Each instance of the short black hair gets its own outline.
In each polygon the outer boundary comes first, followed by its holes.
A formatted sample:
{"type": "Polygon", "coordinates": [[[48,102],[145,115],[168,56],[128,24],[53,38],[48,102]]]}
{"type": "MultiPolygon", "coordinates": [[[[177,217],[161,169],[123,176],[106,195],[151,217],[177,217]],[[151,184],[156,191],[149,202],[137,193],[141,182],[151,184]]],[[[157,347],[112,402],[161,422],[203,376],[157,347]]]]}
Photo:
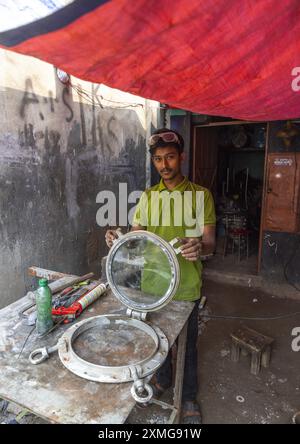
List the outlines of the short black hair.
{"type": "Polygon", "coordinates": [[[179,139],[179,143],[175,142],[168,142],[162,141],[164,140],[160,138],[155,144],[151,146],[149,150],[151,154],[152,155],[153,155],[156,149],[159,148],[163,148],[169,146],[176,148],[180,155],[184,150],[184,140],[182,136],[176,131],[171,129],[165,128],[160,128],[152,133],[152,135],[165,133],[166,132],[172,132],[177,135],[178,139],[179,139]]]}

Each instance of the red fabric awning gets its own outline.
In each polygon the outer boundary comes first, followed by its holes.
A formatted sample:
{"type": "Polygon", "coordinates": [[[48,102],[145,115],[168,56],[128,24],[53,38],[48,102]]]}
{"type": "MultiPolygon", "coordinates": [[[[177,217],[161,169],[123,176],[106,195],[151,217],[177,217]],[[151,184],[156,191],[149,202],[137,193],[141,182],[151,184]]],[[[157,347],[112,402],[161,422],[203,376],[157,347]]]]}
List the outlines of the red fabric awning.
{"type": "MultiPolygon", "coordinates": [[[[31,34],[25,26],[15,41],[9,31],[0,33],[0,45],[5,48],[42,59],[84,80],[100,83],[180,108],[204,114],[227,116],[235,118],[257,120],[273,120],[300,117],[300,70],[294,69],[300,66],[300,0],[265,0],[261,1],[219,0],[113,0],[88,2],[89,10],[81,10],[69,21],[61,21],[57,14],[54,28],[40,26],[40,31],[31,34]]],[[[73,9],[78,5],[85,2],[74,2],[73,9]]]]}

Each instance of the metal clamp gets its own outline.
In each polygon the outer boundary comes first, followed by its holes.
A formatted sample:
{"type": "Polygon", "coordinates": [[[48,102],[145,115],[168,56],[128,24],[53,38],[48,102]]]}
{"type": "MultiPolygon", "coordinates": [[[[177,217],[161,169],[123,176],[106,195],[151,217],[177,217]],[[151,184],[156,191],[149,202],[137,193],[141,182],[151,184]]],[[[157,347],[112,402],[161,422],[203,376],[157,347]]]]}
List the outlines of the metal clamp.
{"type": "Polygon", "coordinates": [[[139,403],[146,403],[150,401],[153,395],[153,390],[151,386],[142,379],[141,380],[139,376],[137,367],[133,366],[128,367],[130,368],[131,374],[134,381],[134,382],[131,388],[131,394],[135,401],[139,403]]]}
{"type": "Polygon", "coordinates": [[[32,364],[39,364],[49,358],[49,354],[58,350],[58,342],[55,346],[49,347],[45,347],[39,348],[31,352],[29,359],[32,364]],[[39,355],[42,355],[39,357],[35,357],[39,355]]]}
{"type": "Polygon", "coordinates": [[[300,424],[300,411],[296,412],[293,416],[292,421],[294,424],[300,424]]]}
{"type": "Polygon", "coordinates": [[[181,249],[180,247],[176,248],[174,248],[174,245],[179,242],[180,242],[180,239],[176,237],[177,238],[175,238],[170,241],[169,242],[169,243],[173,248],[176,254],[177,254],[181,253],[181,249]]]}
{"type": "Polygon", "coordinates": [[[120,227],[116,229],[115,232],[116,236],[117,236],[113,241],[113,243],[117,241],[117,240],[123,236],[125,235],[123,234],[121,229],[120,227]]]}

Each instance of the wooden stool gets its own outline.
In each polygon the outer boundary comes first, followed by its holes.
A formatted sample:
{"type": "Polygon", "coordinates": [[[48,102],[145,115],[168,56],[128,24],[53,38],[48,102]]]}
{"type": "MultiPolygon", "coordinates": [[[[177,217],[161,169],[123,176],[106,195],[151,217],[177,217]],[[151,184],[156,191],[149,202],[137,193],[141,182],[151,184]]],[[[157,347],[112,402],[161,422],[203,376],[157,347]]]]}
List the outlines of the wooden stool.
{"type": "Polygon", "coordinates": [[[268,367],[269,365],[271,353],[271,346],[274,340],[274,339],[266,336],[251,329],[247,327],[244,327],[231,334],[232,341],[231,350],[231,360],[235,362],[239,360],[240,355],[240,351],[242,351],[242,354],[246,354],[251,353],[251,367],[250,372],[255,375],[259,373],[261,366],[268,367]]]}

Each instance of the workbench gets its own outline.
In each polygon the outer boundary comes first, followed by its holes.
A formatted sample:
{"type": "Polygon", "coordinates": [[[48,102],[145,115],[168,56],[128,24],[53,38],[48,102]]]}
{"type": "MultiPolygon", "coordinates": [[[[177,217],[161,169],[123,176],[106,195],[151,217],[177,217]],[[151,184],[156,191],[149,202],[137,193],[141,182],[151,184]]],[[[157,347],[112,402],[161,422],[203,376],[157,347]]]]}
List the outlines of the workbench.
{"type": "MultiPolygon", "coordinates": [[[[123,424],[136,403],[129,392],[133,382],[126,383],[108,384],[89,381],[79,377],[67,370],[60,361],[57,353],[51,354],[49,359],[38,365],[32,365],[28,358],[31,351],[44,346],[52,346],[56,344],[58,339],[71,324],[62,324],[43,338],[38,338],[35,330],[21,319],[19,314],[31,301],[28,294],[19,300],[0,310],[0,398],[13,402],[52,423],[87,424],[123,424]]],[[[167,337],[171,348],[178,336],[178,345],[173,410],[169,422],[179,422],[184,364],[187,320],[193,308],[194,304],[190,302],[180,301],[173,301],[157,312],[149,313],[147,320],[161,328],[167,337]]],[[[77,320],[81,320],[93,316],[111,313],[126,313],[125,309],[109,289],[107,292],[85,310],[77,320]]],[[[69,278],[75,277],[36,268],[36,277],[69,278]]]]}

